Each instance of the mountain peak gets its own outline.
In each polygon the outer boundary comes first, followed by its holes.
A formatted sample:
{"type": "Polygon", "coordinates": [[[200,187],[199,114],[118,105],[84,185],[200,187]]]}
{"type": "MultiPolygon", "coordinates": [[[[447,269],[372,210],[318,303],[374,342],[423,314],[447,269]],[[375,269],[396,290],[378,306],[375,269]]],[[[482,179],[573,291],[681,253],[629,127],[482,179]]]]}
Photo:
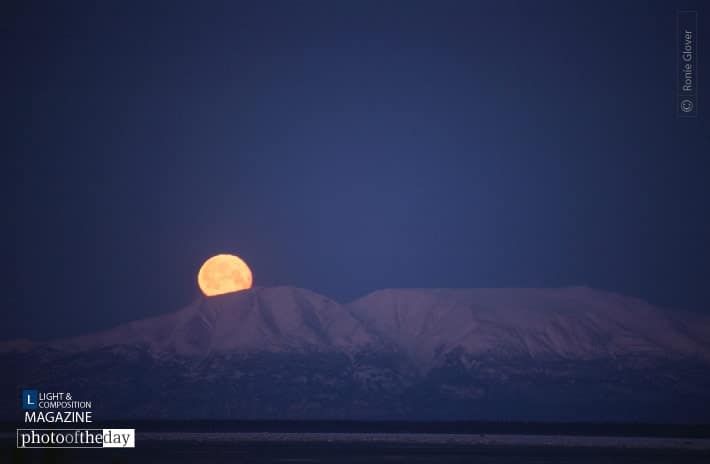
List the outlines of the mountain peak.
{"type": "Polygon", "coordinates": [[[118,345],[133,345],[142,346],[154,351],[165,351],[183,355],[205,355],[211,352],[238,351],[242,352],[295,350],[300,351],[323,350],[348,351],[376,343],[376,339],[366,332],[345,307],[330,299],[309,290],[288,286],[273,287],[256,287],[248,290],[208,297],[201,297],[189,305],[175,312],[129,323],[98,333],[61,340],[49,344],[55,349],[82,350],[118,345]]]}
{"type": "Polygon", "coordinates": [[[586,287],[563,288],[415,289],[387,289],[374,292],[351,303],[354,312],[360,315],[363,321],[381,336],[404,348],[417,363],[429,366],[452,351],[459,350],[477,357],[499,356],[595,359],[630,355],[710,358],[710,345],[693,328],[708,324],[707,319],[695,314],[667,311],[650,305],[644,301],[586,287]]]}
{"type": "MultiPolygon", "coordinates": [[[[178,311],[125,324],[97,333],[59,340],[39,345],[58,350],[78,351],[117,346],[139,346],[154,352],[199,357],[221,352],[327,352],[350,353],[370,348],[388,348],[404,353],[422,369],[431,368],[455,351],[474,358],[507,357],[572,359],[593,359],[638,356],[710,359],[710,318],[696,314],[661,309],[641,300],[585,287],[552,288],[416,289],[384,289],[376,291],[345,305],[309,290],[291,286],[254,287],[249,290],[198,299],[178,311]]],[[[25,340],[4,343],[1,351],[26,351],[38,346],[25,340]]]]}
{"type": "MultiPolygon", "coordinates": [[[[31,366],[15,388],[19,391],[27,385],[50,389],[63,388],[57,382],[79,379],[88,397],[107,398],[101,413],[103,417],[318,418],[459,418],[463,420],[496,418],[617,420],[633,410],[632,417],[687,419],[697,416],[706,422],[710,410],[696,407],[707,403],[708,367],[710,363],[710,317],[658,308],[640,300],[584,287],[553,289],[382,289],[345,305],[308,290],[288,286],[263,287],[211,297],[202,297],[178,311],[121,325],[106,331],[47,343],[11,342],[0,348],[0,367],[31,366]],[[130,398],[120,393],[127,381],[133,385],[130,398]],[[157,390],[161,401],[134,401],[135,397],[154,398],[157,390]],[[676,400],[688,397],[690,407],[678,407],[676,400]]],[[[0,403],[0,418],[17,415],[17,403],[8,397],[0,403]]]]}

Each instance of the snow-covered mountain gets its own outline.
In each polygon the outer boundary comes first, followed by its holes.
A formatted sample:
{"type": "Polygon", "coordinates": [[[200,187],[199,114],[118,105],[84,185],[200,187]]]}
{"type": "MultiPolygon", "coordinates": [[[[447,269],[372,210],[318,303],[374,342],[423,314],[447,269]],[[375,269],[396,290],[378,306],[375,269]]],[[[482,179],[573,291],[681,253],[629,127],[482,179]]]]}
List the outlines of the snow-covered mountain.
{"type": "Polygon", "coordinates": [[[427,367],[453,350],[461,350],[476,357],[551,359],[576,359],[585,360],[634,356],[710,360],[710,318],[687,312],[663,310],[640,300],[582,287],[556,289],[392,289],[377,291],[350,304],[351,311],[382,338],[392,341],[419,364],[427,367]]]}
{"type": "MultiPolygon", "coordinates": [[[[710,420],[710,318],[698,314],[662,309],[637,299],[585,288],[543,289],[394,289],[378,291],[345,305],[307,290],[291,287],[271,287],[200,299],[176,312],[125,324],[106,331],[44,343],[22,340],[0,344],[0,369],[14,374],[0,379],[1,386],[18,391],[25,388],[81,392],[83,397],[96,398],[98,415],[106,417],[181,418],[369,418],[573,420],[710,420]]],[[[0,400],[0,418],[18,418],[18,403],[8,396],[0,400]]]]}
{"type": "Polygon", "coordinates": [[[124,345],[145,347],[154,352],[164,352],[187,356],[204,356],[211,353],[237,352],[242,353],[258,352],[309,351],[356,351],[378,344],[377,337],[365,329],[346,307],[328,298],[305,289],[284,287],[261,288],[211,297],[201,298],[181,310],[165,315],[132,322],[109,330],[88,335],[55,341],[47,345],[55,349],[77,351],[124,345]]]}

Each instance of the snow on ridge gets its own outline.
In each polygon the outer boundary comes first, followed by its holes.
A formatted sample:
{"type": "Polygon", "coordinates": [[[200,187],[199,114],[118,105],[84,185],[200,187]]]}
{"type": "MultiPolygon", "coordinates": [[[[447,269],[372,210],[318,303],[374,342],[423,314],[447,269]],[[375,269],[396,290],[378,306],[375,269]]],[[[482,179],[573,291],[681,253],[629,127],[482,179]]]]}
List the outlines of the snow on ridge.
{"type": "Polygon", "coordinates": [[[432,365],[448,353],[458,349],[475,356],[525,356],[533,358],[557,358],[594,359],[624,356],[651,356],[710,359],[710,333],[694,333],[689,327],[710,327],[707,317],[685,312],[663,310],[641,300],[584,287],[553,289],[523,288],[469,289],[387,289],[374,292],[350,303],[350,307],[362,317],[364,321],[383,337],[391,339],[420,364],[432,365]]]}
{"type": "Polygon", "coordinates": [[[361,350],[400,351],[425,368],[440,362],[450,353],[460,351],[473,358],[521,356],[536,359],[593,359],[637,356],[710,359],[710,318],[696,314],[660,309],[641,300],[585,287],[550,289],[531,288],[497,289],[391,289],[379,290],[347,304],[342,304],[309,290],[289,286],[263,287],[212,297],[202,297],[176,312],[127,323],[108,330],[42,344],[25,341],[0,343],[0,351],[26,351],[40,345],[59,350],[78,351],[120,346],[144,347],[155,353],[200,356],[223,352],[270,352],[315,351],[351,354],[361,350]]]}
{"type": "MultiPolygon", "coordinates": [[[[276,287],[257,287],[250,290],[209,297],[201,297],[189,305],[175,312],[122,324],[114,328],[85,335],[52,341],[41,345],[57,350],[70,351],[79,351],[129,345],[148,349],[153,352],[192,356],[204,356],[212,352],[303,351],[336,351],[346,353],[377,344],[377,339],[360,324],[344,306],[328,298],[308,290],[286,286],[276,287]]],[[[12,348],[7,341],[8,351],[12,348]]]]}

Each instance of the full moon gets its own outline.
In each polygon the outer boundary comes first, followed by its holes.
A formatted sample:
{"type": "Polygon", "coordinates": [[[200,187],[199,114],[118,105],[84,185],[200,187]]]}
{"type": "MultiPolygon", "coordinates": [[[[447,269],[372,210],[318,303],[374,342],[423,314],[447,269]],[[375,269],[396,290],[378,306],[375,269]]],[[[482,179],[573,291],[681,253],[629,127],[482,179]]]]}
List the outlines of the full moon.
{"type": "Polygon", "coordinates": [[[198,284],[202,292],[207,296],[211,296],[240,291],[251,288],[252,284],[252,272],[245,262],[240,258],[236,256],[227,254],[219,254],[208,259],[201,267],[198,274],[198,284]]]}

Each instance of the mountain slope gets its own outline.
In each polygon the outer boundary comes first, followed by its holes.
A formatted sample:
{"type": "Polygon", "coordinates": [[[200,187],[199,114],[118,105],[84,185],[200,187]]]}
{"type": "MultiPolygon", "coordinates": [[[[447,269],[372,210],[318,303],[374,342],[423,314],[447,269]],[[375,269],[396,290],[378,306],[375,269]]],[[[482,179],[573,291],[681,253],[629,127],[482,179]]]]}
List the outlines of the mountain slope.
{"type": "Polygon", "coordinates": [[[690,313],[665,311],[640,300],[585,288],[558,289],[393,289],[377,291],[350,304],[352,311],[372,330],[382,337],[394,343],[421,365],[429,367],[452,350],[460,350],[477,357],[552,359],[598,359],[631,356],[674,358],[710,359],[710,332],[699,330],[709,319],[690,313]]]}
{"type": "Polygon", "coordinates": [[[50,344],[54,349],[79,351],[111,346],[130,345],[146,347],[155,352],[166,352],[189,356],[203,356],[211,352],[298,351],[335,351],[350,352],[377,345],[378,340],[355,319],[347,308],[327,298],[307,290],[291,287],[270,287],[199,299],[192,304],[174,313],[133,322],[102,332],[58,341],[50,344]]]}
{"type": "Polygon", "coordinates": [[[176,312],[130,323],[102,332],[45,343],[22,340],[0,344],[0,369],[10,375],[0,376],[0,388],[17,394],[0,396],[0,418],[15,420],[22,415],[17,399],[23,388],[72,392],[78,397],[94,400],[96,418],[175,419],[382,419],[640,421],[710,422],[710,318],[696,314],[664,310],[635,299],[584,288],[550,289],[395,289],[378,291],[345,305],[303,289],[275,286],[202,299],[176,312]]]}

